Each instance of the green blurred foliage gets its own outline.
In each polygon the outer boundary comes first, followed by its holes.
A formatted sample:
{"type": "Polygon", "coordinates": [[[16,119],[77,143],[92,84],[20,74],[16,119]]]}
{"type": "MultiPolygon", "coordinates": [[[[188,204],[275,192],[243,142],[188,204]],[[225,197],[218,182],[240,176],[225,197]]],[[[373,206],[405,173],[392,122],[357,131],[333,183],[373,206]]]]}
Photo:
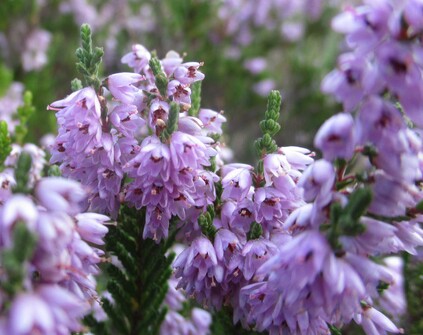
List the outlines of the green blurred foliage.
{"type": "MultiPolygon", "coordinates": [[[[249,162],[254,158],[253,139],[259,136],[258,123],[261,119],[266,99],[252,91],[253,85],[261,80],[269,78],[275,81],[275,88],[281,90],[283,100],[282,131],[277,138],[278,145],[311,145],[313,133],[324,120],[335,111],[336,106],[319,92],[320,80],[334,67],[340,39],[330,31],[330,21],[334,10],[326,10],[319,20],[306,23],[304,38],[296,42],[289,42],[283,39],[279,32],[258,28],[254,31],[254,43],[241,47],[239,59],[233,59],[225,56],[226,51],[233,46],[233,38],[224,34],[224,23],[218,20],[219,1],[197,0],[178,1],[164,0],[159,2],[150,0],[127,1],[133,13],[137,13],[144,4],[151,5],[156,22],[155,29],[139,35],[125,29],[114,33],[116,44],[114,62],[107,61],[105,67],[100,70],[100,77],[116,71],[128,71],[126,65],[120,64],[120,57],[129,51],[131,43],[141,43],[151,50],[156,49],[159,58],[163,58],[168,50],[174,50],[186,56],[186,60],[204,61],[202,71],[207,75],[202,86],[202,107],[225,111],[231,136],[228,140],[237,158],[249,162]],[[244,61],[256,57],[266,57],[269,67],[262,73],[254,75],[244,68],[244,61]]],[[[10,34],[15,22],[23,21],[32,27],[38,26],[53,33],[48,53],[49,63],[39,71],[24,72],[19,61],[19,55],[7,60],[14,80],[23,82],[27,90],[33,93],[33,101],[36,111],[29,121],[31,131],[27,140],[36,141],[44,134],[55,130],[54,113],[45,111],[48,104],[69,94],[71,90],[69,79],[77,76],[74,64],[77,59],[74,51],[79,44],[79,28],[72,15],[59,13],[61,0],[49,1],[48,6],[38,7],[36,1],[29,2],[22,0],[5,0],[0,5],[0,17],[5,18],[0,27],[6,34],[10,34]]],[[[95,31],[94,40],[96,45],[104,46],[112,25],[106,25],[95,31]]],[[[103,0],[87,1],[101,9],[108,3],[103,0]]],[[[0,77],[5,71],[4,65],[0,69],[0,77]]],[[[3,87],[0,83],[0,95],[3,87]]]]}

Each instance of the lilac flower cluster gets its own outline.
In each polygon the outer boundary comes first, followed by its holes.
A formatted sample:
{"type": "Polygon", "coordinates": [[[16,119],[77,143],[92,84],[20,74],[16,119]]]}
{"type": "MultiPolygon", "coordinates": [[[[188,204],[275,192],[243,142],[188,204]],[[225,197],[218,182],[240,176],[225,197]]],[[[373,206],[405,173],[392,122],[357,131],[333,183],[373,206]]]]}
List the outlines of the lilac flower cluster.
{"type": "Polygon", "coordinates": [[[316,135],[314,145],[322,151],[323,158],[312,163],[307,150],[299,148],[284,148],[263,157],[263,176],[248,165],[234,164],[221,167],[222,187],[222,205],[213,222],[217,231],[211,241],[205,236],[198,237],[175,261],[176,277],[180,279],[178,286],[204,304],[218,309],[224,304],[232,305],[234,312],[234,321],[261,331],[267,330],[271,334],[330,334],[329,325],[340,327],[355,320],[368,335],[404,332],[378,309],[383,309],[395,318],[404,313],[404,297],[400,263],[391,257],[381,264],[374,259],[404,251],[416,255],[423,242],[422,215],[418,205],[422,200],[422,191],[419,183],[422,178],[422,149],[419,93],[422,72],[419,55],[423,28],[419,24],[421,2],[412,0],[400,2],[383,0],[378,2],[367,1],[365,6],[353,9],[334,20],[334,26],[347,32],[347,42],[354,50],[340,57],[340,67],[324,78],[323,89],[334,94],[344,105],[345,111],[327,120],[316,135]],[[263,232],[261,237],[248,240],[249,228],[259,224],[263,232]],[[408,126],[409,120],[415,123],[415,129],[408,126]]]}
{"type": "Polygon", "coordinates": [[[125,201],[138,209],[146,208],[147,219],[143,235],[158,240],[167,236],[171,217],[176,216],[181,220],[196,224],[197,218],[215,199],[214,183],[219,179],[212,171],[206,169],[210,164],[210,159],[217,154],[215,141],[206,134],[221,133],[220,127],[225,118],[219,113],[209,110],[201,110],[198,117],[188,114],[191,104],[191,84],[204,79],[204,74],[199,71],[200,62],[184,62],[177,52],[170,52],[160,61],[141,45],[134,45],[132,51],[123,57],[122,61],[132,67],[136,73],[116,73],[106,78],[99,93],[88,87],[73,93],[66,98],[52,103],[49,108],[57,111],[59,134],[52,148],[51,163],[59,163],[63,175],[79,181],[90,188],[89,205],[91,210],[116,216],[121,202],[125,201]],[[125,183],[125,176],[131,179],[125,183]]]}
{"type": "Polygon", "coordinates": [[[309,151],[298,147],[283,147],[276,152],[265,156],[263,160],[264,173],[260,175],[254,172],[253,167],[242,164],[228,164],[221,168],[222,183],[223,189],[220,208],[220,215],[216,216],[213,223],[217,231],[212,242],[204,236],[197,237],[188,248],[181,253],[174,263],[176,277],[180,279],[178,287],[183,288],[188,295],[193,296],[204,305],[219,309],[225,304],[230,304],[234,309],[234,321],[245,320],[245,312],[240,300],[242,291],[257,278],[257,271],[268,259],[277,254],[279,249],[290,237],[283,227],[283,223],[294,210],[305,204],[297,184],[302,172],[313,160],[309,151]],[[263,235],[252,238],[250,235],[254,225],[260,225],[263,235]]]}
{"type": "Polygon", "coordinates": [[[294,334],[329,334],[328,324],[340,326],[355,320],[369,334],[402,333],[384,314],[377,310],[377,302],[391,314],[398,315],[404,311],[402,290],[400,276],[370,258],[403,251],[416,254],[416,248],[423,245],[423,231],[420,226],[421,215],[415,207],[422,200],[420,187],[416,186],[421,177],[421,139],[417,133],[407,127],[407,122],[394,103],[397,98],[406,115],[419,126],[414,108],[420,108],[408,99],[399,87],[409,90],[405,85],[412,82],[418,85],[421,80],[421,69],[413,70],[414,76],[407,79],[409,66],[419,68],[409,53],[407,64],[398,59],[402,54],[397,50],[418,50],[419,42],[413,43],[417,30],[407,18],[407,8],[417,5],[415,1],[404,1],[399,8],[390,1],[368,2],[366,6],[348,10],[346,15],[350,21],[335,19],[335,27],[342,27],[348,30],[347,42],[354,48],[353,52],[340,57],[341,65],[324,80],[323,89],[331,92],[344,103],[345,112],[334,116],[324,123],[315,137],[315,144],[322,152],[324,158],[313,163],[304,173],[298,185],[302,187],[305,205],[293,212],[283,225],[290,237],[280,248],[278,253],[257,270],[257,282],[241,289],[239,301],[245,316],[244,322],[255,325],[258,330],[268,329],[272,335],[285,329],[294,334]],[[381,294],[377,291],[382,282],[393,287],[381,294]],[[404,29],[401,37],[390,30],[390,26],[404,29]],[[392,52],[387,59],[385,53],[389,48],[392,52]],[[352,170],[352,163],[360,161],[352,170]],[[373,198],[368,198],[367,192],[371,192],[373,198]]]}
{"type": "Polygon", "coordinates": [[[12,169],[8,169],[0,173],[1,187],[0,218],[0,253],[2,260],[2,272],[0,276],[0,333],[4,334],[19,335],[39,333],[46,334],[67,334],[84,330],[80,319],[94,308],[99,308],[95,277],[99,272],[98,263],[102,261],[104,252],[92,244],[100,245],[104,244],[103,239],[108,230],[104,224],[109,218],[101,214],[81,212],[80,202],[85,198],[85,191],[77,182],[57,177],[42,178],[36,181],[32,195],[12,193],[12,188],[16,183],[12,169]],[[12,273],[8,273],[10,258],[4,253],[24,247],[14,245],[14,236],[17,225],[23,225],[36,241],[33,252],[23,264],[19,264],[22,269],[23,277],[20,282],[11,276],[17,271],[15,267],[12,273]],[[4,289],[7,283],[13,283],[13,291],[4,289]]]}

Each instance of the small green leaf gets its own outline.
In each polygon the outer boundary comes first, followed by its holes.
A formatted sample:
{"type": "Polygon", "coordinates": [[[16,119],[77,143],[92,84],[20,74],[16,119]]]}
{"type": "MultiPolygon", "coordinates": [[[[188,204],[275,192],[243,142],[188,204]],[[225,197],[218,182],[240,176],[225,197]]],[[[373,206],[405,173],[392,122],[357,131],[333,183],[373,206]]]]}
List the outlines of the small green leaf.
{"type": "Polygon", "coordinates": [[[0,121],[0,171],[3,169],[5,160],[10,153],[12,149],[11,144],[11,140],[9,136],[7,124],[5,121],[0,121]]]}
{"type": "Polygon", "coordinates": [[[156,85],[162,97],[166,97],[167,96],[167,92],[168,80],[164,72],[163,72],[161,64],[155,52],[151,52],[151,58],[149,62],[149,65],[154,75],[155,79],[156,85]]]}
{"type": "Polygon", "coordinates": [[[0,64],[0,97],[4,95],[5,95],[13,81],[13,72],[7,68],[7,67],[2,64],[0,64]]]}
{"type": "Polygon", "coordinates": [[[188,115],[196,117],[198,116],[199,111],[201,103],[201,87],[202,81],[197,81],[191,85],[191,107],[188,111],[188,115]]]}
{"type": "Polygon", "coordinates": [[[177,103],[173,102],[170,103],[170,108],[168,121],[166,127],[162,133],[161,132],[161,137],[162,141],[166,141],[171,137],[172,133],[176,131],[178,128],[179,117],[180,107],[177,103]]]}
{"type": "Polygon", "coordinates": [[[250,230],[247,237],[248,240],[252,240],[260,238],[262,236],[263,232],[262,226],[258,223],[254,221],[251,225],[250,228],[250,230]]]}
{"type": "Polygon", "coordinates": [[[82,82],[77,78],[76,78],[71,81],[71,88],[73,92],[77,91],[83,88],[82,82]]]}
{"type": "Polygon", "coordinates": [[[29,191],[28,186],[29,178],[29,174],[32,164],[32,160],[31,155],[25,152],[22,152],[19,157],[15,171],[16,187],[15,185],[14,192],[17,193],[28,193],[29,191]]]}
{"type": "Polygon", "coordinates": [[[366,213],[367,210],[372,201],[372,191],[368,188],[359,188],[353,192],[350,196],[349,201],[346,207],[346,211],[349,213],[353,220],[357,220],[366,213]]]}

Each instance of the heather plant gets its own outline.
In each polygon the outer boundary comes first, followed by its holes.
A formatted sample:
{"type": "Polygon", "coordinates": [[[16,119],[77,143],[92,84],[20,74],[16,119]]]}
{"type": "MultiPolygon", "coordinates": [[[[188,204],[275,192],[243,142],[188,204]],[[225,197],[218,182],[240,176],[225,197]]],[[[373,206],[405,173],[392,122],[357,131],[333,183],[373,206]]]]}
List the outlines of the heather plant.
{"type": "MultiPolygon", "coordinates": [[[[256,161],[253,165],[229,161],[222,125],[227,121],[223,113],[206,108],[202,95],[207,77],[204,64],[176,51],[151,51],[142,44],[134,44],[120,60],[131,69],[102,76],[103,49],[93,46],[91,26],[83,24],[80,31],[81,45],[76,51],[78,76],[71,83],[72,93],[47,105],[57,121],[58,135],[46,143],[48,152],[24,142],[27,120],[34,111],[30,93],[6,94],[13,103],[0,123],[0,333],[15,334],[49,333],[132,334],[354,334],[364,331],[367,335],[394,333],[420,334],[421,330],[421,257],[423,244],[421,182],[422,178],[421,103],[419,94],[422,80],[421,45],[423,3],[418,0],[382,0],[348,8],[333,20],[333,28],[345,34],[346,53],[339,56],[338,67],[324,78],[321,89],[340,102],[342,111],[325,120],[313,139],[318,153],[299,146],[278,146],[277,137],[284,125],[279,124],[282,99],[280,91],[271,91],[258,129],[261,133],[254,143],[256,161]]],[[[186,7],[174,3],[176,11],[186,7]]]]}
{"type": "MultiPolygon", "coordinates": [[[[22,84],[38,98],[33,101],[37,111],[30,120],[30,131],[27,139],[35,143],[46,133],[55,132],[54,116],[43,113],[44,107],[59,96],[64,96],[69,90],[68,77],[76,76],[73,53],[78,41],[77,29],[84,21],[91,25],[97,42],[104,46],[105,52],[100,72],[111,73],[122,71],[123,67],[119,62],[121,51],[140,41],[148,48],[154,48],[162,55],[176,46],[181,53],[188,51],[192,58],[204,61],[204,69],[208,74],[208,79],[203,86],[203,101],[217,110],[227,109],[227,116],[242,114],[247,122],[248,132],[257,134],[255,124],[259,121],[255,111],[265,103],[265,97],[272,88],[283,90],[285,100],[285,122],[289,122],[285,132],[279,133],[279,139],[295,138],[296,143],[311,145],[310,128],[314,130],[334,108],[317,89],[320,78],[329,70],[336,53],[337,41],[329,28],[328,23],[334,9],[343,2],[323,1],[313,1],[315,12],[311,13],[312,6],[307,6],[305,1],[271,1],[269,6],[266,1],[240,1],[238,8],[235,1],[211,1],[199,0],[179,1],[167,0],[158,2],[149,0],[124,1],[80,0],[30,1],[2,1],[0,5],[0,27],[0,64],[11,71],[13,80],[22,84]],[[255,43],[245,44],[238,43],[240,29],[230,29],[231,25],[245,27],[255,43]],[[303,31],[294,42],[279,31],[282,26],[288,27],[285,31],[303,31]],[[304,118],[307,126],[305,131],[290,133],[291,124],[303,123],[304,118]],[[232,80],[221,86],[222,76],[231,76],[232,80]],[[254,21],[254,5],[261,19],[254,21]],[[322,44],[326,53],[320,53],[322,44]],[[324,108],[316,109],[315,105],[324,106],[324,108]],[[47,122],[36,123],[41,118],[47,122]],[[311,112],[315,117],[307,119],[311,112]],[[284,75],[275,75],[282,70],[284,75]]],[[[234,135],[231,140],[238,156],[251,157],[252,151],[238,150],[244,141],[244,127],[238,126],[236,122],[231,122],[234,135]]]]}

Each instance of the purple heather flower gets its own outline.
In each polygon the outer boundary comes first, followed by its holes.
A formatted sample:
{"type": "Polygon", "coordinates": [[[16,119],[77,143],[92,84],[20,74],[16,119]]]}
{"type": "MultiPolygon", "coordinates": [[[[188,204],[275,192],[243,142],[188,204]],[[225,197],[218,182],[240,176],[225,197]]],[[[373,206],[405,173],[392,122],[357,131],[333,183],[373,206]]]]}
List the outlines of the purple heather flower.
{"type": "Polygon", "coordinates": [[[13,302],[10,312],[7,328],[7,334],[14,335],[29,335],[35,332],[40,332],[44,334],[63,334],[68,331],[82,331],[82,326],[78,321],[88,310],[88,304],[77,299],[63,288],[53,285],[43,285],[37,289],[34,293],[25,293],[18,296],[13,302]]]}
{"type": "Polygon", "coordinates": [[[222,115],[222,112],[219,113],[214,111],[210,109],[200,109],[198,117],[202,122],[207,132],[211,133],[222,134],[222,123],[226,122],[226,118],[222,115]]]}
{"type": "Polygon", "coordinates": [[[104,243],[103,239],[105,235],[108,231],[107,227],[105,227],[104,223],[110,220],[107,216],[95,213],[80,213],[75,216],[77,230],[83,239],[89,242],[99,245],[103,245],[104,243]]]}
{"type": "Polygon", "coordinates": [[[183,60],[178,53],[172,50],[168,52],[167,52],[166,56],[161,61],[162,66],[164,71],[169,78],[174,72],[177,67],[182,64],[183,60]]]}
{"type": "Polygon", "coordinates": [[[0,228],[1,232],[0,237],[1,245],[5,247],[10,247],[12,242],[12,234],[13,226],[20,221],[25,223],[29,230],[34,230],[39,214],[36,207],[31,199],[23,195],[18,194],[12,196],[7,199],[5,203],[1,205],[0,210],[0,228]]]}
{"type": "Polygon", "coordinates": [[[395,177],[409,181],[413,181],[421,177],[421,169],[419,169],[419,163],[418,152],[420,152],[422,147],[422,140],[412,130],[407,129],[400,112],[393,105],[378,98],[374,97],[364,103],[357,119],[357,137],[363,145],[371,143],[377,148],[377,155],[372,160],[373,164],[382,169],[387,173],[395,177]]]}
{"type": "Polygon", "coordinates": [[[156,126],[163,127],[163,125],[167,122],[168,118],[169,109],[169,105],[168,103],[157,98],[157,99],[152,100],[151,105],[150,103],[149,120],[149,126],[154,129],[156,126]]]}
{"type": "Polygon", "coordinates": [[[205,335],[210,334],[210,330],[209,329],[211,325],[212,321],[212,317],[210,313],[209,312],[205,310],[200,308],[194,307],[191,312],[191,317],[194,327],[195,325],[196,330],[195,334],[201,335],[205,335]]]}
{"type": "Polygon", "coordinates": [[[225,229],[219,229],[215,236],[214,243],[214,247],[216,252],[217,260],[222,261],[227,265],[228,265],[234,253],[239,253],[241,249],[241,245],[239,240],[237,236],[229,230],[225,229]]]}
{"type": "Polygon", "coordinates": [[[59,115],[58,120],[61,125],[62,118],[67,118],[72,116],[68,114],[74,114],[78,112],[82,115],[73,115],[76,122],[83,122],[86,117],[91,116],[96,118],[100,118],[101,114],[101,107],[95,91],[92,87],[87,87],[75,92],[74,92],[64,99],[54,102],[47,107],[51,110],[59,111],[59,115]]]}
{"type": "Polygon", "coordinates": [[[269,154],[264,157],[263,161],[264,175],[266,183],[266,186],[270,186],[273,184],[274,180],[281,176],[286,175],[291,168],[291,166],[288,162],[286,156],[278,153],[272,153],[274,154],[269,154]]]}
{"type": "Polygon", "coordinates": [[[214,247],[209,240],[203,237],[199,237],[194,240],[189,248],[185,249],[177,258],[174,262],[173,266],[176,270],[175,274],[176,278],[183,276],[193,276],[194,281],[200,281],[204,279],[210,269],[217,265],[217,259],[214,247]]]}
{"type": "MultiPolygon", "coordinates": [[[[191,116],[180,115],[178,122],[178,130],[184,133],[186,133],[190,135],[198,137],[199,139],[206,138],[203,133],[203,123],[199,118],[191,116]]],[[[208,144],[209,141],[204,142],[208,144]]],[[[211,140],[210,143],[212,143],[211,140]]]]}
{"type": "Polygon", "coordinates": [[[399,244],[402,244],[397,239],[395,234],[397,230],[394,225],[389,224],[378,220],[363,216],[360,220],[360,222],[365,228],[365,232],[355,237],[347,236],[343,236],[339,239],[345,250],[351,252],[359,254],[376,255],[383,253],[397,252],[401,248],[399,244]]]}
{"type": "Polygon", "coordinates": [[[191,103],[191,90],[188,85],[183,84],[177,80],[171,80],[168,85],[167,89],[167,93],[170,99],[171,97],[173,101],[181,103],[181,104],[189,106],[191,103]]]}
{"type": "Polygon", "coordinates": [[[199,168],[203,166],[210,166],[210,157],[216,155],[216,151],[213,149],[207,146],[198,138],[182,132],[177,131],[172,134],[170,144],[170,150],[172,163],[174,168],[178,170],[190,167],[191,168],[199,168]]]}
{"type": "Polygon", "coordinates": [[[202,63],[194,62],[188,62],[182,64],[175,69],[173,73],[174,78],[182,84],[185,85],[189,85],[197,81],[203,80],[205,76],[202,72],[198,71],[199,67],[202,66],[202,63]]]}
{"type": "Polygon", "coordinates": [[[401,182],[384,173],[377,173],[374,177],[375,181],[372,188],[373,194],[373,199],[369,209],[369,211],[375,214],[391,217],[392,216],[397,216],[406,215],[406,208],[413,208],[416,204],[416,197],[418,193],[418,190],[416,186],[412,184],[409,185],[401,182]]]}
{"type": "Polygon", "coordinates": [[[350,114],[343,113],[339,113],[324,122],[317,133],[314,140],[314,145],[323,152],[323,156],[326,160],[330,161],[338,158],[349,159],[353,156],[356,142],[355,137],[354,121],[350,114]]]}
{"type": "Polygon", "coordinates": [[[123,56],[121,60],[123,64],[124,63],[127,64],[135,70],[135,72],[140,73],[149,62],[151,58],[151,55],[149,51],[143,46],[139,44],[136,44],[132,46],[132,52],[129,53],[123,56]]]}
{"type": "Polygon", "coordinates": [[[365,88],[371,88],[372,86],[376,86],[377,76],[376,70],[372,68],[370,64],[361,57],[353,53],[347,53],[340,56],[338,62],[338,69],[334,70],[325,77],[321,84],[321,88],[324,93],[328,93],[334,95],[338,101],[342,102],[345,110],[348,112],[352,111],[361,100],[366,92],[365,88]]]}
{"type": "Polygon", "coordinates": [[[383,262],[385,263],[393,279],[391,283],[388,288],[383,291],[380,298],[379,303],[382,308],[397,319],[402,316],[406,313],[407,305],[404,288],[403,267],[404,266],[402,258],[397,256],[393,256],[384,258],[383,262]]]}
{"type": "Polygon", "coordinates": [[[261,237],[260,239],[252,240],[248,241],[244,246],[241,253],[243,261],[241,270],[246,280],[251,280],[256,273],[260,266],[273,256],[278,252],[277,246],[270,241],[261,237]]]}
{"type": "Polygon", "coordinates": [[[50,211],[64,212],[70,214],[74,214],[80,211],[79,203],[84,199],[86,195],[80,184],[74,181],[64,179],[60,177],[52,177],[48,178],[44,178],[37,184],[35,192],[39,201],[44,207],[50,211]]]}
{"type": "Polygon", "coordinates": [[[185,319],[182,315],[175,311],[171,311],[167,312],[164,320],[161,325],[160,330],[160,335],[166,335],[170,334],[175,335],[182,335],[197,334],[197,333],[191,322],[185,319]]]}
{"type": "Polygon", "coordinates": [[[248,197],[236,202],[236,207],[235,202],[227,201],[224,205],[222,209],[226,213],[222,213],[222,218],[225,214],[229,216],[229,221],[228,225],[232,232],[233,232],[241,239],[246,239],[246,232],[248,232],[252,223],[256,218],[256,207],[252,199],[248,197]]]}
{"type": "Polygon", "coordinates": [[[177,284],[178,280],[176,278],[172,277],[171,277],[168,282],[169,288],[166,295],[164,302],[171,310],[177,311],[182,309],[183,308],[183,304],[187,299],[181,290],[176,289],[177,284]]]}
{"type": "Polygon", "coordinates": [[[243,166],[239,167],[230,165],[228,165],[222,172],[223,179],[222,180],[223,191],[222,195],[222,199],[226,199],[230,198],[234,200],[241,200],[245,198],[250,191],[252,185],[252,181],[251,168],[248,166],[243,166]]]}
{"type": "Polygon", "coordinates": [[[27,294],[20,294],[13,302],[10,312],[8,329],[8,333],[14,335],[21,335],[32,334],[35,332],[40,332],[46,334],[54,334],[55,320],[50,306],[40,297],[36,294],[31,293],[27,294]]]}
{"type": "Polygon", "coordinates": [[[127,137],[134,137],[137,132],[145,125],[145,120],[140,117],[137,110],[136,106],[132,105],[123,105],[123,104],[115,107],[109,115],[110,120],[118,131],[123,135],[127,137]]]}
{"type": "Polygon", "coordinates": [[[256,189],[254,195],[254,202],[256,206],[256,218],[257,222],[262,223],[263,228],[270,231],[273,229],[281,227],[282,223],[286,218],[291,210],[297,207],[295,198],[289,198],[289,195],[281,193],[280,191],[273,187],[262,187],[256,189]]]}
{"type": "Polygon", "coordinates": [[[363,308],[363,312],[359,318],[358,322],[363,328],[367,335],[373,335],[386,334],[387,331],[393,333],[403,333],[403,330],[396,327],[394,323],[387,317],[379,311],[373,307],[368,306],[363,308]]]}
{"type": "Polygon", "coordinates": [[[159,206],[154,207],[148,206],[146,214],[146,221],[143,232],[143,239],[151,238],[158,243],[163,238],[167,238],[168,234],[169,227],[169,223],[171,216],[168,210],[163,209],[159,206]]]}
{"type": "Polygon", "coordinates": [[[142,75],[134,73],[128,73],[124,72],[110,75],[106,80],[107,84],[107,87],[115,99],[127,104],[132,104],[135,99],[135,94],[140,90],[134,85],[141,81],[145,79],[142,75]]]}
{"type": "Polygon", "coordinates": [[[417,255],[419,250],[415,248],[423,246],[423,230],[420,226],[420,223],[423,218],[422,215],[417,215],[416,218],[412,219],[409,221],[402,221],[398,223],[394,223],[394,225],[397,229],[396,234],[397,238],[400,240],[401,244],[400,250],[404,250],[413,255],[417,255]]]}
{"type": "Polygon", "coordinates": [[[221,307],[224,297],[223,287],[220,285],[223,281],[225,268],[218,262],[214,248],[210,241],[204,237],[197,237],[192,243],[190,247],[184,250],[173,263],[175,270],[175,277],[180,279],[177,288],[183,288],[187,294],[195,296],[198,301],[204,303],[209,303],[217,308],[221,307]]]}
{"type": "MultiPolygon", "coordinates": [[[[294,146],[289,146],[287,147],[281,147],[278,149],[278,153],[283,154],[286,158],[288,162],[291,166],[291,170],[288,173],[294,177],[293,170],[304,170],[314,161],[313,159],[314,153],[307,149],[302,147],[294,146]]],[[[295,172],[295,176],[299,177],[299,174],[295,172]]]]}
{"type": "Polygon", "coordinates": [[[335,172],[334,168],[328,161],[324,160],[318,160],[305,171],[303,175],[298,184],[298,185],[304,189],[304,200],[308,201],[312,201],[316,198],[316,201],[323,206],[329,203],[332,197],[332,189],[334,185],[335,177],[335,172]]]}
{"type": "Polygon", "coordinates": [[[404,18],[407,24],[412,28],[412,32],[413,34],[419,32],[423,29],[422,16],[421,12],[423,8],[423,3],[419,0],[410,0],[406,2],[404,10],[404,18]]]}

